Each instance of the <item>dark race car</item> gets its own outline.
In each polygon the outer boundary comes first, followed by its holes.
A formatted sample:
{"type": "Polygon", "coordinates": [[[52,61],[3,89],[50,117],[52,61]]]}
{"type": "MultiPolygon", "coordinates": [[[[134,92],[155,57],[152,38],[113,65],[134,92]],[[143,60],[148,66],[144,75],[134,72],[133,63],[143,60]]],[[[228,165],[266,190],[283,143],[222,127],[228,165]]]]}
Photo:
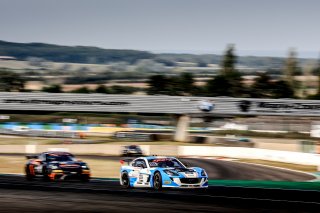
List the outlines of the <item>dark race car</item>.
{"type": "Polygon", "coordinates": [[[64,179],[78,179],[82,181],[86,182],[90,180],[90,169],[86,163],[75,159],[73,155],[67,152],[44,152],[38,155],[32,155],[26,156],[28,160],[25,167],[25,172],[27,180],[31,180],[37,177],[41,177],[45,180],[49,180],[53,181],[59,179],[63,180],[64,179]]]}
{"type": "Polygon", "coordinates": [[[128,145],[130,146],[125,146],[122,148],[121,155],[124,156],[142,156],[143,154],[142,150],[141,150],[140,146],[136,145],[128,145]]]}

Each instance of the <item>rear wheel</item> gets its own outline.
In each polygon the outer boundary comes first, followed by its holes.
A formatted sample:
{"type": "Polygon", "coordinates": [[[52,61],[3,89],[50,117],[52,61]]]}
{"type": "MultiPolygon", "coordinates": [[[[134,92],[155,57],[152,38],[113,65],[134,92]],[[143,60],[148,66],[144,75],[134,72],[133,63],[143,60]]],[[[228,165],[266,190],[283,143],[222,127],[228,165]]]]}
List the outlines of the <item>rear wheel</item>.
{"type": "Polygon", "coordinates": [[[156,173],[155,174],[153,178],[153,188],[156,190],[161,190],[162,188],[162,178],[160,173],[158,172],[156,173]]]}
{"type": "Polygon", "coordinates": [[[28,181],[32,181],[34,178],[35,177],[33,173],[32,175],[32,171],[31,173],[30,168],[31,165],[27,165],[29,166],[26,166],[25,170],[26,178],[28,181]]]}
{"type": "Polygon", "coordinates": [[[128,174],[127,173],[123,173],[121,179],[122,179],[122,183],[123,187],[127,188],[131,188],[130,184],[130,180],[128,174]]]}

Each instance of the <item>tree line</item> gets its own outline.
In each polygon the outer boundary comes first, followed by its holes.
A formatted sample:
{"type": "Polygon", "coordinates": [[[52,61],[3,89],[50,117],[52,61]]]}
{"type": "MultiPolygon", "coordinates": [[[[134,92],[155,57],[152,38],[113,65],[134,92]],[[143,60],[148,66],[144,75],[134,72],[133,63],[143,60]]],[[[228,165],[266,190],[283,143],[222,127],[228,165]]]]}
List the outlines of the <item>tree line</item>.
{"type": "MultiPolygon", "coordinates": [[[[92,93],[111,94],[132,94],[136,92],[141,91],[141,89],[139,88],[128,86],[122,86],[116,85],[110,86],[100,85],[96,85],[98,86],[94,89],[89,89],[88,87],[84,86],[71,91],[69,92],[74,93],[92,93]]],[[[57,84],[53,85],[47,86],[42,89],[43,92],[54,93],[62,93],[64,92],[62,86],[57,84]]]]}
{"type": "Polygon", "coordinates": [[[240,97],[263,98],[291,98],[295,97],[292,76],[295,72],[296,66],[294,57],[291,58],[286,70],[288,69],[286,79],[275,80],[265,72],[258,73],[258,75],[254,80],[252,84],[245,84],[240,72],[236,69],[237,57],[234,52],[234,46],[229,44],[221,62],[221,69],[219,74],[207,81],[205,85],[201,86],[195,85],[194,77],[188,73],[184,73],[177,77],[168,77],[161,75],[157,75],[153,76],[149,79],[147,93],[151,95],[161,94],[162,95],[181,95],[204,96],[214,97],[217,96],[240,97]]]}
{"type": "MultiPolygon", "coordinates": [[[[146,89],[127,86],[111,86],[99,85],[94,89],[90,89],[85,86],[70,92],[81,93],[93,93],[116,94],[132,94],[141,91],[151,95],[195,96],[205,96],[214,97],[218,96],[262,98],[297,98],[297,91],[302,86],[293,78],[299,70],[299,62],[296,57],[296,51],[290,50],[283,69],[282,77],[275,79],[266,72],[259,72],[255,78],[251,83],[246,83],[242,75],[236,68],[238,58],[235,52],[235,46],[229,45],[224,54],[220,63],[220,70],[218,74],[210,79],[203,85],[196,85],[195,77],[190,73],[182,73],[179,75],[167,75],[159,74],[150,76],[147,82],[148,86],[146,89]]],[[[24,86],[26,80],[17,73],[6,70],[0,70],[0,91],[25,91],[24,86]]],[[[320,59],[317,66],[312,72],[318,75],[319,81],[318,89],[316,95],[308,95],[307,98],[312,99],[320,99],[320,59]]],[[[53,92],[57,93],[64,91],[61,85],[52,85],[43,88],[42,91],[47,92],[53,92]]]]}
{"type": "Polygon", "coordinates": [[[41,43],[18,43],[2,41],[0,39],[0,55],[7,56],[11,56],[15,57],[20,60],[25,60],[30,57],[41,58],[49,61],[58,62],[81,63],[99,64],[103,64],[109,62],[113,62],[126,61],[129,63],[133,63],[141,59],[147,59],[155,57],[153,54],[145,51],[127,50],[105,49],[95,47],[79,46],[66,46],[56,45],[41,43]]]}
{"type": "MultiPolygon", "coordinates": [[[[173,67],[177,65],[176,62],[190,62],[196,64],[200,67],[205,67],[209,64],[218,64],[223,59],[223,55],[209,54],[203,54],[199,55],[195,54],[172,54],[162,53],[158,54],[145,51],[129,50],[122,50],[108,49],[86,46],[69,46],[55,45],[43,43],[19,43],[3,41],[0,40],[0,55],[5,56],[11,56],[15,57],[19,60],[28,60],[28,58],[33,58],[33,60],[43,60],[55,62],[77,63],[94,64],[109,64],[115,62],[125,62],[129,64],[133,64],[144,59],[151,59],[156,62],[166,66],[173,67]]],[[[279,57],[267,57],[245,56],[238,57],[238,63],[243,66],[267,69],[278,69],[284,64],[284,59],[279,57]]],[[[309,59],[299,59],[299,62],[304,62],[309,59]]]]}

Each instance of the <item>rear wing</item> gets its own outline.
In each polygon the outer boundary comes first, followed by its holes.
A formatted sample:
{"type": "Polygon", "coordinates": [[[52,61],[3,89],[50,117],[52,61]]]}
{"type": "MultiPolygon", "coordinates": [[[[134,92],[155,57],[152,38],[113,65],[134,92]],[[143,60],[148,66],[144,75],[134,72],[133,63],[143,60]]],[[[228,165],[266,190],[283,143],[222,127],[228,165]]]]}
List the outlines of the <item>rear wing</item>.
{"type": "Polygon", "coordinates": [[[121,166],[122,165],[126,163],[128,166],[130,162],[132,162],[133,159],[121,159],[120,162],[121,166]]]}
{"type": "Polygon", "coordinates": [[[31,159],[38,159],[38,155],[26,155],[26,159],[30,160],[31,159]]]}

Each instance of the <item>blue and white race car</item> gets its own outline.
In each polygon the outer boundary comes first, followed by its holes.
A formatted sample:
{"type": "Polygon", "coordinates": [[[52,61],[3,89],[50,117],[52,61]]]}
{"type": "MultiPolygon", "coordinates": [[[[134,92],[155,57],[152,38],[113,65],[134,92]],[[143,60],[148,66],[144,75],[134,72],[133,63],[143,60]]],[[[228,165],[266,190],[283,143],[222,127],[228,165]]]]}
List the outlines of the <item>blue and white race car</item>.
{"type": "Polygon", "coordinates": [[[151,156],[149,157],[140,157],[133,160],[122,160],[121,163],[127,162],[129,164],[125,166],[121,166],[120,173],[120,184],[126,188],[137,187],[146,187],[153,188],[157,190],[161,190],[163,188],[208,188],[208,176],[204,169],[197,167],[192,167],[188,168],[182,163],[177,159],[173,157],[163,157],[151,156]]]}

